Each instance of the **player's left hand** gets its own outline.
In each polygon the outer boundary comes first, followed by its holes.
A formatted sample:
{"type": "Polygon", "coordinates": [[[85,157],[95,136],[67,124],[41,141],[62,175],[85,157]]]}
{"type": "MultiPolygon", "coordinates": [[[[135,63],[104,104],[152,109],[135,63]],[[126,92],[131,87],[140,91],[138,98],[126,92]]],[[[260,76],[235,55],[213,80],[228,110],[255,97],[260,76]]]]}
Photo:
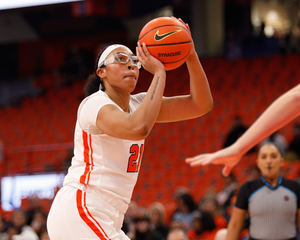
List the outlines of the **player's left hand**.
{"type": "MultiPolygon", "coordinates": [[[[178,18],[179,21],[183,24],[184,24],[187,29],[190,33],[191,35],[191,31],[188,23],[186,23],[180,18],[178,18]]],[[[192,40],[192,47],[190,53],[195,52],[196,53],[194,45],[193,37],[191,40],[192,40]]],[[[172,18],[175,18],[173,15],[172,18]]]]}
{"type": "Polygon", "coordinates": [[[235,150],[234,146],[230,146],[230,147],[223,149],[213,153],[207,154],[201,154],[197,156],[190,158],[186,158],[186,163],[190,164],[191,167],[202,166],[200,165],[205,166],[211,164],[221,164],[225,165],[223,169],[222,174],[227,177],[230,173],[232,169],[240,160],[242,156],[242,154],[235,150]]]}

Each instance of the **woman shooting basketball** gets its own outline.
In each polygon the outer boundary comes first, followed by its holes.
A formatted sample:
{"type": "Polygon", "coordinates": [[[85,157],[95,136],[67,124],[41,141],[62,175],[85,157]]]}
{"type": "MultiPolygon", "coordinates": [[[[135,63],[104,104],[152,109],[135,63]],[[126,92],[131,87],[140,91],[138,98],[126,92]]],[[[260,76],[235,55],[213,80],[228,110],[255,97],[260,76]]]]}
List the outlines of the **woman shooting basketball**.
{"type": "Polygon", "coordinates": [[[123,45],[112,45],[106,48],[98,57],[95,73],[90,77],[86,90],[88,96],[83,100],[78,109],[75,133],[75,148],[71,166],[65,179],[63,188],[57,193],[49,214],[47,223],[49,234],[51,240],[104,239],[120,240],[129,239],[121,230],[124,214],[127,210],[138,175],[144,147],[144,140],[148,135],[156,122],[171,122],[199,117],[212,109],[212,98],[208,82],[197,55],[194,46],[186,62],[190,76],[190,94],[185,96],[163,97],[166,80],[166,73],[162,63],[150,55],[145,44],[136,47],[137,58],[129,48],[123,45]],[[147,92],[131,95],[136,86],[141,65],[148,71],[153,74],[153,79],[147,92]]]}

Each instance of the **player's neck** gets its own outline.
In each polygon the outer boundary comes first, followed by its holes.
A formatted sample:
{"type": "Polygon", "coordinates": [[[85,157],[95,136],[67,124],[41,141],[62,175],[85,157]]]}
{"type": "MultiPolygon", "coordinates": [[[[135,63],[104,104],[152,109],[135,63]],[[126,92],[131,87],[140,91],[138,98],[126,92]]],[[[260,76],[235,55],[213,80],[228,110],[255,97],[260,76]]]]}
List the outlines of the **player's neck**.
{"type": "Polygon", "coordinates": [[[130,94],[121,94],[120,92],[110,91],[112,92],[107,91],[106,92],[110,99],[116,103],[124,112],[129,112],[129,108],[130,94]]]}

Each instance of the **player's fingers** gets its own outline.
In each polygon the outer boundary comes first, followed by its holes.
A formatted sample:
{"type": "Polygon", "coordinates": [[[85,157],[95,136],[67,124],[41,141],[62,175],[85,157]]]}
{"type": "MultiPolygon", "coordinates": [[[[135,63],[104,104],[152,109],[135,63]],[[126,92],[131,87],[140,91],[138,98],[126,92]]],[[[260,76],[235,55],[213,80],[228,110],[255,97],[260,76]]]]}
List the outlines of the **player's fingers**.
{"type": "Polygon", "coordinates": [[[195,159],[194,161],[190,162],[189,161],[190,166],[201,166],[199,165],[205,166],[209,164],[210,164],[210,160],[206,158],[201,158],[199,159],[195,159]]]}
{"type": "Polygon", "coordinates": [[[137,52],[137,56],[139,60],[142,64],[143,65],[144,65],[146,57],[141,45],[139,41],[138,43],[137,52]]]}
{"type": "Polygon", "coordinates": [[[142,44],[143,50],[143,51],[146,57],[150,55],[150,54],[145,43],[142,44]]]}
{"type": "Polygon", "coordinates": [[[212,159],[209,157],[205,157],[207,158],[203,158],[200,163],[201,165],[206,166],[212,163],[212,159]]]}
{"type": "Polygon", "coordinates": [[[190,29],[188,23],[186,23],[180,18],[177,19],[181,22],[181,23],[185,25],[185,26],[189,31],[190,33],[190,29]]]}
{"type": "Polygon", "coordinates": [[[225,166],[222,171],[222,174],[227,177],[230,173],[233,167],[231,166],[225,166]]]}
{"type": "Polygon", "coordinates": [[[188,23],[185,24],[187,28],[189,31],[190,33],[191,31],[188,23]]]}
{"type": "Polygon", "coordinates": [[[201,164],[201,162],[195,161],[188,164],[192,167],[200,166],[201,164]]]}
{"type": "Polygon", "coordinates": [[[204,159],[202,158],[206,155],[205,154],[203,155],[198,155],[193,157],[187,158],[184,160],[188,163],[189,163],[199,160],[204,159]]]}
{"type": "Polygon", "coordinates": [[[140,57],[141,57],[142,53],[141,46],[140,42],[137,42],[137,49],[136,47],[137,51],[136,49],[137,53],[137,56],[140,57]]]}
{"type": "Polygon", "coordinates": [[[193,160],[196,158],[186,158],[185,161],[186,163],[190,163],[194,161],[193,160]]]}
{"type": "Polygon", "coordinates": [[[180,18],[177,19],[182,23],[185,24],[184,21],[180,18]]]}
{"type": "Polygon", "coordinates": [[[139,50],[137,46],[136,48],[136,54],[139,60],[139,50]]]}

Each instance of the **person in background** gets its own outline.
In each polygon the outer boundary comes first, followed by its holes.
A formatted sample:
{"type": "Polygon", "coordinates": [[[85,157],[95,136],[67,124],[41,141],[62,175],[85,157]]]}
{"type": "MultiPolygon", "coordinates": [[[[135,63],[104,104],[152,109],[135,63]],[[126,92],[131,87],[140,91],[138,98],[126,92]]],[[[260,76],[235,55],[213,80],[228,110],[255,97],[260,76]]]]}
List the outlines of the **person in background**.
{"type": "Polygon", "coordinates": [[[128,206],[128,208],[124,216],[123,226],[122,227],[122,232],[123,230],[125,234],[130,231],[131,227],[132,227],[134,218],[136,217],[139,212],[139,207],[136,201],[131,201],[128,206]]]}
{"type": "Polygon", "coordinates": [[[184,230],[180,228],[174,228],[170,230],[167,236],[167,240],[189,240],[189,239],[186,234],[184,230]]]}
{"type": "Polygon", "coordinates": [[[2,216],[0,214],[0,240],[8,240],[8,234],[6,230],[7,230],[6,227],[5,222],[2,216]]]}
{"type": "Polygon", "coordinates": [[[238,115],[236,115],[233,120],[233,123],[229,133],[228,133],[224,143],[223,147],[227,147],[234,143],[247,129],[248,128],[244,125],[242,117],[238,115]]]}
{"type": "Polygon", "coordinates": [[[227,176],[223,176],[223,179],[224,185],[223,189],[216,194],[216,199],[224,212],[226,209],[229,205],[230,207],[230,199],[234,194],[237,188],[237,180],[234,174],[232,173],[231,173],[227,176]]]}
{"type": "Polygon", "coordinates": [[[199,205],[199,210],[208,212],[213,216],[215,223],[217,229],[227,228],[227,221],[224,216],[223,211],[216,198],[212,196],[209,197],[204,197],[201,201],[199,205]]]}
{"type": "Polygon", "coordinates": [[[241,232],[247,212],[249,211],[249,232],[250,240],[255,239],[296,239],[297,229],[300,225],[300,184],[296,181],[283,178],[280,174],[280,170],[283,164],[284,160],[277,146],[271,143],[267,143],[260,148],[258,155],[257,164],[262,174],[261,178],[244,183],[238,192],[236,202],[228,226],[228,230],[226,240],[237,240],[241,232]]]}
{"type": "Polygon", "coordinates": [[[282,154],[285,154],[288,148],[288,144],[287,141],[284,136],[277,131],[278,132],[276,132],[272,134],[267,138],[261,142],[261,146],[266,144],[267,143],[274,143],[278,148],[282,154]]]}
{"type": "Polygon", "coordinates": [[[46,226],[47,214],[43,211],[36,211],[33,216],[33,218],[31,222],[30,227],[32,227],[39,237],[41,239],[42,239],[42,235],[44,239],[47,234],[46,226]]]}
{"type": "Polygon", "coordinates": [[[0,140],[0,162],[4,161],[5,156],[4,151],[4,145],[1,139],[0,140]]]}
{"type": "Polygon", "coordinates": [[[12,226],[8,228],[9,240],[39,240],[39,238],[33,228],[27,225],[27,218],[26,213],[24,210],[20,209],[19,210],[15,210],[12,214],[12,220],[11,218],[12,226]]]}
{"type": "Polygon", "coordinates": [[[185,229],[185,228],[182,222],[176,221],[171,221],[169,225],[168,224],[169,228],[169,232],[173,229],[178,229],[176,228],[181,229],[186,232],[185,229]]]}
{"type": "Polygon", "coordinates": [[[217,229],[215,224],[214,217],[209,212],[203,211],[198,211],[198,210],[194,212],[193,223],[193,229],[189,230],[187,234],[189,239],[192,240],[214,240],[215,235],[219,229],[217,229]]]}
{"type": "Polygon", "coordinates": [[[182,196],[184,194],[189,193],[189,189],[187,187],[183,186],[180,186],[176,188],[172,195],[172,197],[175,201],[177,204],[181,195],[182,196]]]}
{"type": "Polygon", "coordinates": [[[186,193],[179,196],[178,201],[177,211],[173,214],[172,219],[173,222],[177,222],[181,223],[183,227],[186,232],[190,230],[193,226],[193,223],[194,213],[197,209],[197,205],[196,205],[192,195],[187,193],[186,193]]]}
{"type": "Polygon", "coordinates": [[[260,170],[257,165],[253,165],[249,167],[246,171],[246,181],[249,181],[260,178],[261,174],[260,170]]]}
{"type": "Polygon", "coordinates": [[[148,215],[146,213],[142,212],[138,214],[137,215],[134,219],[134,228],[130,228],[132,229],[127,233],[127,235],[131,240],[163,240],[164,238],[159,232],[154,229],[151,228],[150,223],[150,219],[148,215]]]}
{"type": "Polygon", "coordinates": [[[157,231],[158,232],[162,235],[165,240],[169,231],[169,227],[165,224],[165,216],[166,214],[164,206],[159,202],[153,202],[148,208],[148,213],[150,220],[150,228],[157,231]]]}
{"type": "Polygon", "coordinates": [[[189,193],[189,189],[185,186],[178,186],[174,191],[172,194],[172,200],[173,200],[169,205],[169,211],[170,213],[168,219],[166,221],[169,225],[172,221],[172,218],[174,214],[177,210],[179,204],[179,200],[182,195],[186,193],[190,194],[189,193]]]}
{"type": "Polygon", "coordinates": [[[295,123],[293,129],[293,138],[288,147],[288,151],[293,153],[295,156],[295,160],[300,160],[300,125],[297,123],[295,123]]]}
{"type": "Polygon", "coordinates": [[[33,197],[29,199],[28,205],[29,205],[28,209],[26,210],[27,220],[27,225],[31,225],[31,224],[33,220],[34,214],[38,212],[42,212],[42,202],[40,198],[36,195],[33,196],[33,197]]]}

